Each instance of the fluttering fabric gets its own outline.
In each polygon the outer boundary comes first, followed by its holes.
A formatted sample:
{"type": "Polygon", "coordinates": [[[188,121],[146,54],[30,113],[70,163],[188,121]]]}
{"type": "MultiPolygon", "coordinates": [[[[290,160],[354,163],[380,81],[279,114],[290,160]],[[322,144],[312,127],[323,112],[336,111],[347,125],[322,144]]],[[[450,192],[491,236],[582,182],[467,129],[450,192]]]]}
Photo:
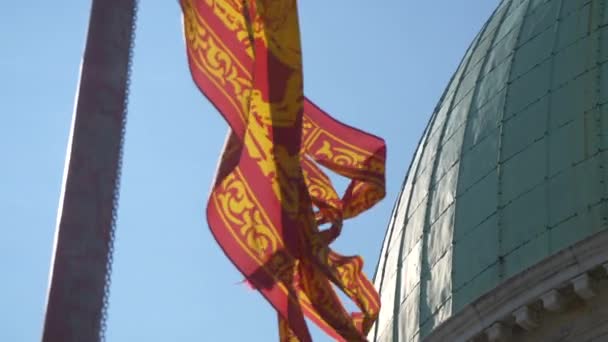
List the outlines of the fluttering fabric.
{"type": "Polygon", "coordinates": [[[362,273],[363,261],[359,256],[343,256],[331,250],[329,244],[340,234],[343,220],[356,216],[375,204],[385,196],[385,145],[382,139],[338,122],[303,96],[301,50],[296,0],[181,0],[189,65],[194,82],[227,121],[231,130],[225,146],[207,208],[207,218],[211,231],[224,252],[245,277],[276,309],[279,317],[280,341],[312,341],[304,317],[306,316],[337,340],[363,341],[378,314],[380,305],[378,294],[367,277],[362,273]],[[352,180],[340,199],[327,175],[322,171],[319,164],[352,180]],[[333,287],[332,283],[346,294],[362,311],[355,313],[347,312],[333,287]],[[318,226],[329,223],[331,228],[321,230],[318,226]]]}

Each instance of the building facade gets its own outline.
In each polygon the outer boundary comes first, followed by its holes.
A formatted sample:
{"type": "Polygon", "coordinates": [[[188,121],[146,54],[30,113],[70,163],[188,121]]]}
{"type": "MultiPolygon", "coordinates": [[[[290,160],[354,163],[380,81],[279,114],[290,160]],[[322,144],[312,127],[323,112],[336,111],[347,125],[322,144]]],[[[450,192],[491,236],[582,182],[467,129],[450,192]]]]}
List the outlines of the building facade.
{"type": "Polygon", "coordinates": [[[422,136],[391,217],[374,280],[382,301],[380,316],[369,337],[372,341],[608,341],[608,153],[608,0],[503,0],[473,41],[444,92],[422,136]]]}

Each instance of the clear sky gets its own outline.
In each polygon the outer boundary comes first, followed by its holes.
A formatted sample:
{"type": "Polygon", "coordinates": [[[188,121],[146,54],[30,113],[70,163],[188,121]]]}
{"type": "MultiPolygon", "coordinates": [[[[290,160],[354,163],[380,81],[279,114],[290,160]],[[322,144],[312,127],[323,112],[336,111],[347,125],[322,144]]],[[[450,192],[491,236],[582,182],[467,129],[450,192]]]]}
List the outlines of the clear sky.
{"type": "MultiPolygon", "coordinates": [[[[238,283],[243,279],[216,244],[209,232],[203,213],[227,125],[193,85],[186,64],[178,1],[141,0],[138,22],[129,111],[108,324],[108,341],[277,341],[276,314],[257,293],[238,283]]],[[[342,235],[333,247],[341,254],[360,254],[365,258],[367,275],[373,275],[388,218],[412,154],[432,110],[470,42],[499,0],[441,0],[427,1],[386,0],[380,1],[300,1],[306,93],[312,100],[342,121],[384,137],[388,143],[387,198],[374,209],[346,223],[342,235]]],[[[4,1],[0,3],[0,309],[0,341],[40,341],[55,222],[72,109],[87,26],[90,1],[4,1]]],[[[329,340],[311,326],[316,341],[329,340]]]]}

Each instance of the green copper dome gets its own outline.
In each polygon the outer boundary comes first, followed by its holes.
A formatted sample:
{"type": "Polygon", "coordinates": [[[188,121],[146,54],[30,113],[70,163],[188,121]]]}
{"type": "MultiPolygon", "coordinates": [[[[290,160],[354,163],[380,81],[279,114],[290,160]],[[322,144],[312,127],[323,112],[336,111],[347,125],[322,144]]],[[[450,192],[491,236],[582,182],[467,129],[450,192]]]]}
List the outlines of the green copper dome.
{"type": "Polygon", "coordinates": [[[507,279],[523,272],[547,257],[607,228],[608,208],[607,174],[608,108],[608,0],[503,0],[474,40],[440,100],[421,139],[390,221],[375,278],[383,305],[376,325],[369,338],[378,341],[420,341],[447,319],[507,279]]]}

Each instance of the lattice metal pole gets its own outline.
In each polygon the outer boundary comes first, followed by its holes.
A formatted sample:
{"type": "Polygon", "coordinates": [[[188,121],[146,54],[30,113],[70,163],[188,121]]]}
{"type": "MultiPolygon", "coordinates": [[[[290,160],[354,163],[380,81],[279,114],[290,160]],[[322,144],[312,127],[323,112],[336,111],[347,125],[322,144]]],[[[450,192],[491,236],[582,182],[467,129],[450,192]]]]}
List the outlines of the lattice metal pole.
{"type": "Polygon", "coordinates": [[[93,0],[86,44],[66,160],[61,198],[59,206],[43,335],[43,342],[73,342],[103,340],[111,269],[114,232],[116,221],[117,204],[123,141],[125,128],[130,64],[136,12],[136,0],[93,0]]]}

